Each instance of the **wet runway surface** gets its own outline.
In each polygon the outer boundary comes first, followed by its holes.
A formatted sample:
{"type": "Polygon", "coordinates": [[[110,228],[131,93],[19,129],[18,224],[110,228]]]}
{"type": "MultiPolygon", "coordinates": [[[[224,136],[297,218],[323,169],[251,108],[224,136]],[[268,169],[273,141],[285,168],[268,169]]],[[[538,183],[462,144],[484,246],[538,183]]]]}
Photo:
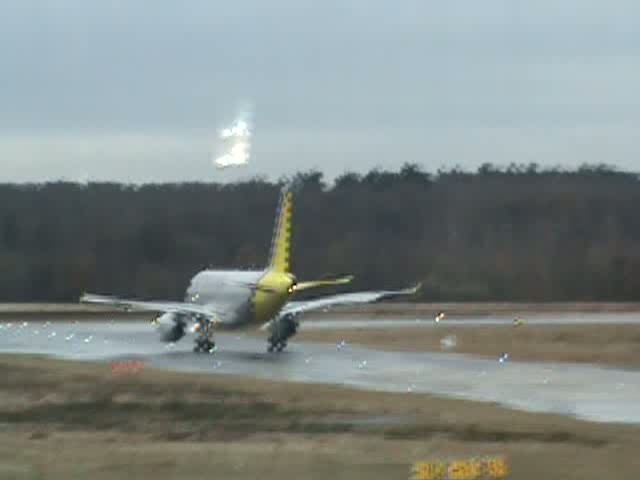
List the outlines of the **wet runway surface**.
{"type": "MultiPolygon", "coordinates": [[[[419,326],[428,328],[443,325],[459,327],[475,327],[483,325],[492,326],[511,325],[514,319],[510,317],[496,317],[492,316],[482,317],[467,317],[457,316],[453,318],[447,318],[437,323],[431,319],[357,319],[325,316],[325,317],[304,323],[304,328],[312,330],[321,329],[350,328],[378,328],[401,327],[412,327],[419,326]]],[[[524,322],[529,325],[557,325],[622,324],[626,325],[633,324],[640,325],[640,313],[619,313],[615,314],[599,313],[587,313],[581,314],[567,313],[565,314],[538,314],[525,318],[524,322]]]]}
{"type": "MultiPolygon", "coordinates": [[[[521,409],[564,414],[592,420],[640,423],[640,371],[561,363],[529,363],[476,358],[452,353],[415,353],[382,351],[348,345],[291,342],[287,350],[280,354],[266,354],[266,340],[232,332],[217,334],[218,350],[213,355],[195,354],[191,351],[193,338],[189,335],[176,344],[162,344],[150,323],[141,321],[113,322],[107,321],[47,322],[42,321],[0,322],[0,353],[33,353],[80,360],[143,360],[146,366],[181,371],[236,374],[267,379],[338,384],[365,389],[404,392],[408,394],[420,392],[494,402],[521,409]]],[[[635,315],[597,315],[567,316],[567,323],[638,323],[635,315]]],[[[388,323],[433,327],[434,321],[396,320],[385,322],[351,320],[340,324],[344,327],[367,326],[389,327],[388,323]]],[[[337,328],[333,320],[316,320],[306,324],[305,329],[337,328]]],[[[510,323],[511,319],[493,320],[472,320],[474,325],[483,324],[510,323]]],[[[540,316],[526,323],[552,321],[540,316]]],[[[456,320],[446,320],[447,325],[455,325],[456,320]]]]}

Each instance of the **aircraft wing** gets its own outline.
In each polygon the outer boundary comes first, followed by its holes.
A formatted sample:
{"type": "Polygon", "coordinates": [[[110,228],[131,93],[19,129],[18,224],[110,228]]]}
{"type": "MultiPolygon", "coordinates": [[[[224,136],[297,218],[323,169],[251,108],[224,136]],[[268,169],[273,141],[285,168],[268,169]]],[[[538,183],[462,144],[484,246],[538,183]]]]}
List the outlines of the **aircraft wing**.
{"type": "Polygon", "coordinates": [[[80,299],[80,303],[87,303],[105,305],[139,311],[174,313],[201,316],[209,318],[219,318],[223,313],[208,306],[190,303],[178,302],[156,301],[142,301],[121,299],[117,297],[89,294],[84,294],[80,299]]]}
{"type": "Polygon", "coordinates": [[[291,314],[296,315],[309,311],[326,308],[338,305],[365,303],[369,303],[388,298],[406,295],[413,295],[421,288],[421,283],[414,287],[406,289],[393,291],[389,290],[360,292],[340,294],[324,297],[307,301],[301,301],[289,302],[283,309],[281,315],[291,314]]]}

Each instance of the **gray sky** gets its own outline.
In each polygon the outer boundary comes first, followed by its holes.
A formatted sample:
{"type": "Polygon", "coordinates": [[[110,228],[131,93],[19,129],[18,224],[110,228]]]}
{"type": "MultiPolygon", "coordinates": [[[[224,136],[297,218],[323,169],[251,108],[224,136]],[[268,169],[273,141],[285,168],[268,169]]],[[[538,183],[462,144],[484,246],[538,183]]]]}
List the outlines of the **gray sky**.
{"type": "Polygon", "coordinates": [[[427,171],[455,164],[471,169],[486,161],[502,164],[535,161],[543,165],[575,166],[583,162],[603,162],[639,172],[640,82],[640,3],[635,0],[483,0],[454,1],[406,0],[289,0],[179,1],[0,0],[0,181],[84,180],[165,181],[198,180],[225,181],[259,175],[272,177],[317,167],[330,178],[347,170],[363,172],[375,167],[395,169],[406,161],[422,164],[427,171]],[[218,172],[211,163],[217,130],[228,125],[245,106],[251,106],[254,133],[250,166],[218,172]]]}

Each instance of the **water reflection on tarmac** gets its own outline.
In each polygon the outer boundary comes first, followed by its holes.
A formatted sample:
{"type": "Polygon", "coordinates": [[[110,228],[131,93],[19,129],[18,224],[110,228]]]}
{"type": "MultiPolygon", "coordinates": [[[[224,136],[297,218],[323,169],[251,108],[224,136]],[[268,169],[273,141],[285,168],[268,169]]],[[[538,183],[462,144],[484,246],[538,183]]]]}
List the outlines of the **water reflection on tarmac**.
{"type": "MultiPolygon", "coordinates": [[[[147,366],[181,371],[221,373],[280,380],[339,384],[364,389],[404,392],[408,394],[423,392],[493,402],[520,409],[560,413],[598,421],[607,421],[640,423],[640,371],[562,363],[546,363],[504,362],[450,353],[416,353],[383,351],[348,345],[291,342],[287,350],[280,354],[267,354],[266,340],[244,334],[222,333],[217,336],[218,349],[215,354],[193,354],[190,335],[175,344],[162,344],[148,322],[136,320],[119,322],[103,321],[49,322],[42,318],[35,321],[17,321],[3,320],[0,324],[0,353],[34,353],[79,360],[143,360],[147,366]]],[[[527,320],[527,324],[640,323],[636,314],[592,314],[549,317],[540,316],[527,320]]],[[[315,320],[304,325],[307,329],[335,328],[338,322],[343,327],[377,327],[422,325],[431,329],[434,321],[414,320],[358,320],[339,322],[332,320],[315,320]]],[[[492,325],[512,322],[506,319],[483,319],[447,320],[446,325],[492,325]]]]}

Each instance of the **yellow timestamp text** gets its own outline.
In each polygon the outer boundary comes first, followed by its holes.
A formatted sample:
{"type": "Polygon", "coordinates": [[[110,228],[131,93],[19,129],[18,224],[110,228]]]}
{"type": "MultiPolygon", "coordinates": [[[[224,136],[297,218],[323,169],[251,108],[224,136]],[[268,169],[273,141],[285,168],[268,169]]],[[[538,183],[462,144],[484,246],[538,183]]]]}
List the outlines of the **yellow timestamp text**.
{"type": "Polygon", "coordinates": [[[422,461],[414,463],[411,470],[410,480],[496,480],[506,478],[509,472],[508,464],[506,458],[502,457],[488,457],[484,458],[446,460],[438,460],[422,461]]]}

